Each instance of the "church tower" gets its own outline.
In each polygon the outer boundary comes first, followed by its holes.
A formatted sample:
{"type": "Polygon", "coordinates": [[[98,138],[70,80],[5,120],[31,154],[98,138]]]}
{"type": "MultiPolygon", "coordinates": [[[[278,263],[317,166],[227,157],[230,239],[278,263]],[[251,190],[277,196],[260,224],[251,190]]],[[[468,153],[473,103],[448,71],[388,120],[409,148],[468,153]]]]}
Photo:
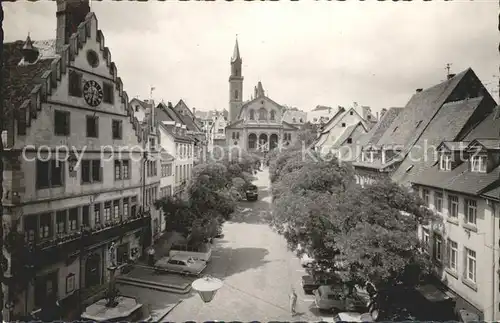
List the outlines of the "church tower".
{"type": "Polygon", "coordinates": [[[229,122],[234,122],[238,116],[240,109],[242,105],[243,89],[242,62],[239,51],[238,40],[236,39],[233,55],[231,59],[231,74],[229,78],[229,122]]]}

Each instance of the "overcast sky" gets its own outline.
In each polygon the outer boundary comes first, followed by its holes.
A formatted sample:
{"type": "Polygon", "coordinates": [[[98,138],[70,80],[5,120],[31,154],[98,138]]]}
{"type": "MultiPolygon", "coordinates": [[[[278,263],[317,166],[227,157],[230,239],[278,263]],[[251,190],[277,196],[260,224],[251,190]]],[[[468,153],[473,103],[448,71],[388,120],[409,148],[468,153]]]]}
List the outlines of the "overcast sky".
{"type": "MultiPolygon", "coordinates": [[[[296,106],[308,112],[317,105],[346,106],[355,101],[362,105],[371,106],[376,112],[384,107],[404,106],[416,89],[430,87],[446,78],[445,64],[452,63],[452,74],[471,66],[497,99],[496,84],[498,77],[498,1],[412,2],[361,2],[357,1],[337,2],[302,0],[298,2],[224,2],[181,2],[172,0],[164,2],[93,2],[92,6],[112,56],[129,97],[148,98],[150,85],[156,86],[153,98],[176,102],[181,98],[191,107],[203,110],[228,108],[228,88],[229,64],[237,33],[243,60],[244,95],[247,100],[252,93],[254,86],[260,79],[269,96],[278,103],[296,106]]],[[[55,38],[56,20],[56,2],[43,1],[3,3],[5,14],[4,27],[5,41],[24,40],[29,32],[34,40],[55,38]]]]}

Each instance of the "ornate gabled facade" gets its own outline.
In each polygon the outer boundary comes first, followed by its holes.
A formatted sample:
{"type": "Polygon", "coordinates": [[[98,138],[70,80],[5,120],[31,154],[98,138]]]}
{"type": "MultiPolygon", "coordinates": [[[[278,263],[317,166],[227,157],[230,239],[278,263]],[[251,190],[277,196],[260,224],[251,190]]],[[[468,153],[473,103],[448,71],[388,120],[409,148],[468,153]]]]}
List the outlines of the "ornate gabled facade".
{"type": "Polygon", "coordinates": [[[8,112],[2,136],[5,140],[3,196],[4,210],[3,222],[5,243],[3,252],[6,258],[4,301],[10,306],[3,306],[6,321],[13,320],[37,310],[54,306],[56,301],[77,313],[62,313],[66,319],[78,318],[78,311],[109,279],[107,268],[110,264],[108,249],[115,242],[117,263],[124,263],[141,255],[144,246],[149,245],[150,215],[141,208],[142,197],[141,152],[132,148],[143,145],[144,131],[135,116],[108,49],[105,45],[103,33],[97,28],[97,17],[90,11],[88,1],[57,1],[57,37],[55,41],[34,42],[30,39],[4,44],[4,104],[8,112]]]}
{"type": "Polygon", "coordinates": [[[241,71],[242,60],[239,51],[237,40],[231,62],[231,75],[229,79],[230,85],[230,109],[229,113],[230,119],[225,132],[226,142],[229,147],[237,147],[246,151],[265,152],[278,148],[282,145],[287,146],[297,139],[297,133],[299,128],[282,120],[286,109],[281,105],[266,96],[264,89],[260,80],[254,88],[254,94],[252,99],[243,103],[242,99],[243,77],[241,71]]]}

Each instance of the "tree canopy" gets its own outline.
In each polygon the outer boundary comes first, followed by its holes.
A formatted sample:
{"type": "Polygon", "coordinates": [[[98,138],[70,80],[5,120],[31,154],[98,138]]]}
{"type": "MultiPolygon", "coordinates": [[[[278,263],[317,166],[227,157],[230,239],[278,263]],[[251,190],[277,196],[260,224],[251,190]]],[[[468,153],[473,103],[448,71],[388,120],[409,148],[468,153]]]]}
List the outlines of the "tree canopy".
{"type": "Polygon", "coordinates": [[[279,154],[271,161],[270,174],[273,181],[272,187],[274,208],[272,226],[285,237],[291,248],[295,249],[299,243],[309,255],[316,259],[318,266],[315,270],[323,274],[335,274],[345,281],[363,284],[369,281],[382,291],[402,283],[408,285],[415,284],[420,275],[428,272],[431,267],[429,256],[422,252],[422,246],[417,236],[417,224],[425,224],[436,219],[418,196],[409,190],[389,181],[381,181],[362,188],[354,182],[354,170],[349,163],[339,163],[336,158],[326,161],[313,154],[306,158],[300,149],[290,149],[279,154]]]}
{"type": "Polygon", "coordinates": [[[255,164],[255,157],[247,154],[229,157],[226,153],[226,157],[221,156],[218,162],[213,161],[195,166],[192,172],[192,177],[187,184],[185,192],[182,196],[168,197],[157,201],[156,207],[163,210],[167,230],[176,231],[184,235],[193,244],[199,243],[205,239],[214,236],[218,228],[229,218],[235,209],[237,199],[242,190],[253,180],[253,171],[255,164]]]}

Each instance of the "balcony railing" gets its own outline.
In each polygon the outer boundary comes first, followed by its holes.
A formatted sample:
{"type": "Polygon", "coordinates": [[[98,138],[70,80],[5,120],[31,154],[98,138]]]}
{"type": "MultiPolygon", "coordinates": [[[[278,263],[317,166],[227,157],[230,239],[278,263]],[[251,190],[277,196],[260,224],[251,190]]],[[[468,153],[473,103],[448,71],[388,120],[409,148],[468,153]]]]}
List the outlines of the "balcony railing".
{"type": "Polygon", "coordinates": [[[115,224],[99,229],[89,229],[87,228],[64,237],[48,241],[38,242],[31,246],[31,254],[28,258],[33,266],[39,268],[77,255],[83,250],[94,245],[125,235],[128,232],[147,227],[150,223],[150,213],[145,215],[127,219],[115,224]]]}

